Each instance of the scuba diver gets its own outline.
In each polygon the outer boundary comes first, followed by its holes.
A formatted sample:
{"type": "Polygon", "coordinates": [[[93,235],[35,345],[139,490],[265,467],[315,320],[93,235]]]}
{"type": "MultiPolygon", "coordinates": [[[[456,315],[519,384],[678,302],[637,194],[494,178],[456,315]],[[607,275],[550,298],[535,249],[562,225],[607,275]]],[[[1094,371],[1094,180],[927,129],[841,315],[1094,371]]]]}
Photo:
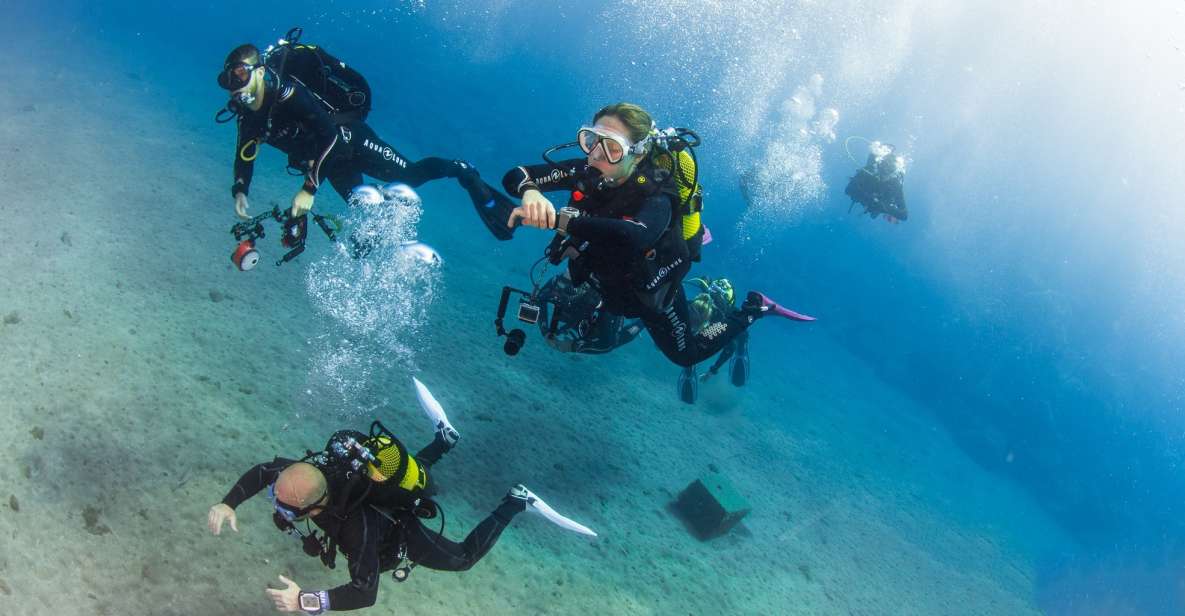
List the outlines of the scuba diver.
{"type": "Polygon", "coordinates": [[[733,310],[703,332],[692,332],[688,319],[688,308],[681,282],[702,247],[703,227],[700,221],[697,174],[689,149],[700,142],[692,131],[685,129],[658,130],[650,115],[638,105],[622,103],[602,107],[593,117],[593,125],[579,128],[576,142],[550,148],[545,154],[546,164],[519,166],[504,174],[503,187],[522,202],[512,213],[511,222],[557,231],[546,253],[554,264],[567,258],[569,276],[574,284],[591,283],[602,299],[601,313],[641,319],[660,351],[678,366],[691,366],[717,353],[758,319],[769,314],[802,321],[814,319],[786,309],[759,292],[750,292],[739,310],[733,310]],[[554,162],[548,154],[571,145],[579,146],[587,157],[554,162]],[[569,190],[570,203],[558,212],[542,192],[569,190]]]}
{"type": "Polygon", "coordinates": [[[872,142],[866,165],[853,176],[845,188],[845,193],[852,201],[849,210],[857,203],[863,206],[866,214],[874,218],[884,214],[888,222],[895,223],[909,219],[903,189],[905,170],[904,158],[895,154],[895,146],[872,142]]]}
{"type": "Polygon", "coordinates": [[[300,540],[307,555],[319,557],[325,567],[334,568],[339,549],[347,558],[351,582],[327,590],[307,591],[281,574],[283,588],[266,591],[278,611],[318,614],[328,610],[347,610],[368,607],[376,602],[380,573],[391,570],[396,581],[404,581],[416,565],[444,571],[466,571],[478,562],[493,546],[515,515],[530,508],[563,528],[594,537],[595,532],[559,514],[521,484],[512,487],[500,505],[459,544],[442,536],[444,514],[430,497],[434,490],[429,468],[454,446],[459,437],[437,400],[418,380],[414,380],[420,404],[436,428],[435,440],[414,456],[377,420],[368,434],[346,430],[334,433],[323,452],[311,452],[299,461],[279,457],[249,469],[219,503],[210,508],[207,521],[209,531],[218,536],[225,522],[238,532],[235,509],[243,502],[266,489],[274,509],[273,520],[277,527],[300,540]],[[429,529],[421,520],[440,516],[440,531],[429,529]],[[321,529],[320,537],[309,523],[321,529]]]}
{"type": "Polygon", "coordinates": [[[485,225],[500,240],[510,240],[514,229],[505,225],[514,203],[481,180],[475,167],[463,161],[431,157],[412,162],[381,138],[364,121],[371,107],[370,89],[361,75],[318,47],[298,44],[300,29],[294,28],[277,46],[262,54],[253,44],[242,44],[230,52],[217,79],[219,86],[228,91],[231,99],[215,119],[221,124],[237,117],[238,134],[234,162],[234,181],[231,188],[235,212],[241,218],[247,219],[248,196],[255,160],[262,144],[270,144],[288,155],[289,169],[305,178],[291,202],[291,218],[299,218],[310,211],[321,182],[325,179],[346,200],[352,188],[363,183],[363,175],[416,187],[428,181],[443,178],[455,178],[467,192],[485,225]]]}
{"type": "Polygon", "coordinates": [[[603,312],[601,297],[589,283],[574,284],[565,271],[548,280],[538,291],[542,314],[538,324],[547,344],[560,351],[588,354],[604,354],[628,343],[644,330],[644,326],[639,319],[628,319],[620,315],[603,312]],[[555,331],[550,331],[553,315],[556,323],[555,331]],[[549,306],[554,307],[555,315],[549,314],[549,306]]]}
{"type": "MultiPolygon", "coordinates": [[[[749,335],[747,329],[725,345],[707,372],[701,376],[697,375],[695,366],[683,367],[677,383],[677,390],[680,400],[688,404],[695,404],[698,394],[698,383],[707,381],[718,373],[725,363],[729,364],[730,382],[737,387],[744,386],[747,381],[749,368],[748,345],[749,335]]],[[[727,314],[735,309],[735,293],[730,281],[725,278],[714,279],[703,277],[688,279],[683,283],[696,286],[701,292],[688,303],[690,320],[693,331],[700,332],[720,321],[727,314]]]]}

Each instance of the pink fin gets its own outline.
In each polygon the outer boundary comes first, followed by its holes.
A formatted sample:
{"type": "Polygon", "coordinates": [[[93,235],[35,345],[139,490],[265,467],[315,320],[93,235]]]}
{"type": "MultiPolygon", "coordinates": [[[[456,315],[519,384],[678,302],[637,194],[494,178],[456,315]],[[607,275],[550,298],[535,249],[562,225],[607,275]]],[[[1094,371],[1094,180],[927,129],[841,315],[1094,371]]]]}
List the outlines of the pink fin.
{"type": "Polygon", "coordinates": [[[815,317],[795,312],[777,305],[773,310],[780,315],[795,320],[808,322],[817,320],[815,317]]]}
{"type": "Polygon", "coordinates": [[[759,293],[765,306],[773,313],[786,318],[799,321],[816,321],[815,317],[803,314],[784,308],[776,302],[763,294],[759,293]]]}

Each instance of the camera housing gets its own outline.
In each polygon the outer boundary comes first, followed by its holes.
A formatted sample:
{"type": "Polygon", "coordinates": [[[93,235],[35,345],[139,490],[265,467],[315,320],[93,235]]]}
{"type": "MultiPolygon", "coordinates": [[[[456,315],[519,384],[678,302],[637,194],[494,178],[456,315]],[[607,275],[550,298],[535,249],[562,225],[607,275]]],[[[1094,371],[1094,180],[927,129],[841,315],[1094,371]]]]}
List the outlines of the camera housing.
{"type": "MultiPolygon", "coordinates": [[[[503,349],[508,356],[516,356],[526,342],[526,334],[524,330],[517,328],[507,331],[504,326],[504,321],[510,302],[511,296],[515,294],[519,295],[519,303],[516,313],[517,319],[522,322],[533,325],[539,324],[544,315],[544,307],[548,300],[541,300],[537,295],[538,288],[533,293],[506,286],[502,290],[498,308],[494,322],[497,335],[506,337],[503,349]]],[[[545,335],[554,334],[559,312],[554,312],[551,317],[549,329],[545,331],[545,335]]]]}
{"type": "Polygon", "coordinates": [[[281,245],[288,250],[276,263],[277,266],[292,260],[304,251],[308,225],[307,218],[311,216],[330,241],[337,241],[336,233],[340,228],[335,221],[332,226],[323,215],[313,214],[292,217],[288,210],[283,210],[274,205],[271,211],[262,213],[248,220],[236,223],[231,229],[231,233],[239,243],[232,255],[232,261],[242,271],[249,271],[258,263],[260,254],[255,244],[257,240],[265,237],[264,220],[272,219],[281,224],[282,232],[281,245]]]}
{"type": "Polygon", "coordinates": [[[520,303],[518,308],[517,317],[522,322],[533,325],[538,323],[541,312],[541,306],[532,303],[524,298],[520,303]]]}

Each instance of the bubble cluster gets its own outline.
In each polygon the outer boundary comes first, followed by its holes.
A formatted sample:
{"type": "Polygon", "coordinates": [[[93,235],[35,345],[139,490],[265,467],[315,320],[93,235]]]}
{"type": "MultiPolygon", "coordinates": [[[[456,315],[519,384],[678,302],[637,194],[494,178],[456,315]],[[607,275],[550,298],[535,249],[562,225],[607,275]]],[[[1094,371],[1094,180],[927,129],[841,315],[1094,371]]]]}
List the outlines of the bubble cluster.
{"type": "Polygon", "coordinates": [[[823,179],[823,146],[835,140],[839,114],[835,108],[819,108],[823,92],[824,77],[816,73],[795,89],[792,95],[783,103],[779,121],[775,124],[757,157],[756,162],[741,174],[742,189],[747,205],[739,224],[740,238],[751,239],[751,226],[784,225],[795,221],[808,206],[819,201],[825,196],[827,185],[823,179]]]}
{"type": "Polygon", "coordinates": [[[307,269],[306,290],[311,303],[321,318],[323,334],[314,338],[316,356],[309,379],[310,389],[318,397],[339,401],[346,411],[357,410],[373,377],[397,367],[412,367],[418,342],[440,285],[440,257],[428,247],[416,241],[416,227],[423,208],[418,194],[405,185],[361,186],[349,197],[350,211],[343,239],[307,269]]]}

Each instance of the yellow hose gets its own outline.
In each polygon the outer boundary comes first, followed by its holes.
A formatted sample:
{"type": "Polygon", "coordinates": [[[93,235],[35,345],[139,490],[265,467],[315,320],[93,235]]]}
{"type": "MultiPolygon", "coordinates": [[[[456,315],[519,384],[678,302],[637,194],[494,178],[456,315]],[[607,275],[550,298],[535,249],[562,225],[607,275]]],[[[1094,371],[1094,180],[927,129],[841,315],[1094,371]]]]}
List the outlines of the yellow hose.
{"type": "Polygon", "coordinates": [[[258,139],[252,139],[245,143],[240,150],[239,155],[241,159],[246,162],[251,162],[255,160],[258,155],[258,139]],[[248,157],[246,153],[248,147],[254,147],[252,154],[248,157]]]}

